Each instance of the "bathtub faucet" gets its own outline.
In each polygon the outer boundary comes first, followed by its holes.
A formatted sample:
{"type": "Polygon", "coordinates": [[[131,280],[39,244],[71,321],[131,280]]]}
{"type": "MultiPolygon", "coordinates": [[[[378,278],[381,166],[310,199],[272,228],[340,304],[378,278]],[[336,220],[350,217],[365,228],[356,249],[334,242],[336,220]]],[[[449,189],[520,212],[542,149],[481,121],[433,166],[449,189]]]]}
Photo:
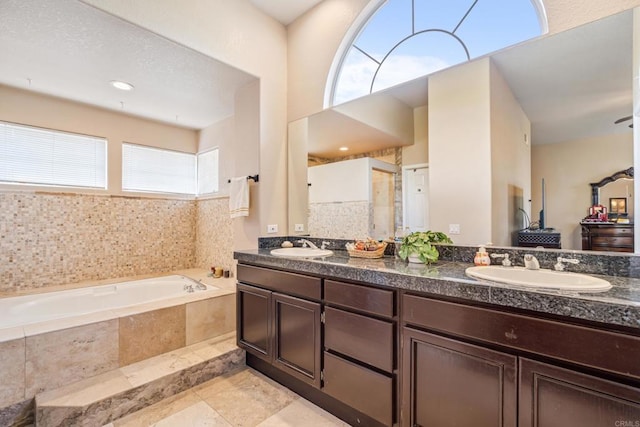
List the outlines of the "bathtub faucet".
{"type": "Polygon", "coordinates": [[[183,289],[187,291],[189,293],[193,293],[194,291],[193,285],[184,285],[183,289]]]}

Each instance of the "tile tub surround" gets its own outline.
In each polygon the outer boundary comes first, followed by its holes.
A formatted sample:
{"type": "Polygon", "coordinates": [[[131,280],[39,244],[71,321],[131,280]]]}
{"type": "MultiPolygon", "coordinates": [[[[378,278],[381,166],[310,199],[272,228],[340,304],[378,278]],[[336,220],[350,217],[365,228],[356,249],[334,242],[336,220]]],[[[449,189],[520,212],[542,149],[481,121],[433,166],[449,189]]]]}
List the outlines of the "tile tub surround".
{"type": "Polygon", "coordinates": [[[77,194],[30,192],[0,192],[0,283],[0,292],[57,285],[82,281],[169,271],[193,267],[195,263],[196,201],[185,200],[77,194]]]}
{"type": "MultiPolygon", "coordinates": [[[[600,275],[614,286],[609,291],[596,293],[580,293],[527,289],[477,281],[464,275],[465,270],[472,262],[449,261],[445,259],[431,265],[418,264],[413,265],[389,255],[379,259],[350,258],[346,251],[336,250],[333,256],[313,259],[297,259],[272,256],[269,247],[255,250],[237,251],[233,254],[238,261],[266,267],[280,268],[296,272],[393,287],[502,306],[602,323],[615,327],[619,327],[640,335],[640,278],[600,275]]],[[[543,259],[542,266],[548,268],[547,261],[543,259]]],[[[584,257],[601,256],[588,254],[584,257]]],[[[467,253],[471,248],[462,249],[467,253]]]]}
{"type": "Polygon", "coordinates": [[[351,202],[325,203],[310,203],[309,208],[308,230],[311,235],[331,235],[336,237],[349,238],[353,236],[363,236],[372,235],[372,230],[369,229],[370,219],[372,216],[372,204],[367,201],[355,201],[351,202]]]}
{"type": "Polygon", "coordinates": [[[197,200],[195,255],[195,267],[200,268],[208,269],[214,264],[224,267],[226,269],[231,269],[234,264],[233,255],[230,248],[233,248],[233,223],[229,213],[229,200],[228,197],[197,200]]]}
{"type": "Polygon", "coordinates": [[[194,200],[187,200],[78,194],[26,192],[0,192],[0,292],[18,292],[84,281],[157,273],[195,267],[209,269],[212,264],[219,264],[227,268],[232,268],[233,227],[228,212],[228,197],[194,200]]]}
{"type": "MultiPolygon", "coordinates": [[[[187,344],[187,337],[193,343],[224,334],[235,330],[235,279],[211,278],[206,270],[193,269],[176,271],[168,274],[181,274],[217,287],[220,289],[185,295],[172,300],[160,301],[93,314],[0,330],[0,358],[3,362],[0,372],[0,420],[18,404],[32,400],[35,394],[114,369],[140,359],[140,347],[146,347],[143,356],[148,357],[183,347],[187,344]],[[175,328],[176,313],[182,313],[181,328],[175,328]],[[162,339],[149,339],[157,330],[162,330],[162,339]],[[210,308],[224,308],[223,313],[209,313],[210,308]],[[203,321],[209,326],[205,330],[202,325],[203,321]],[[130,336],[129,342],[122,340],[130,336]],[[12,379],[4,381],[5,377],[12,379]]],[[[113,279],[94,283],[97,284],[114,283],[113,279]]],[[[71,288],[87,284],[72,284],[71,288]]],[[[131,277],[132,280],[150,277],[131,277]]]]}

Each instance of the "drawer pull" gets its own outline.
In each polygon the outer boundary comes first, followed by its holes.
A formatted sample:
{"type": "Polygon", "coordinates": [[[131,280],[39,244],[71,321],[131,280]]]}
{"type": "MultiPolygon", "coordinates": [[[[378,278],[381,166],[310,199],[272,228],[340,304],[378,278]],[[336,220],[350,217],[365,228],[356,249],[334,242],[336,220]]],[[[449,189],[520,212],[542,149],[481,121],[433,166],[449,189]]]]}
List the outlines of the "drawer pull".
{"type": "Polygon", "coordinates": [[[518,337],[518,336],[514,331],[512,328],[510,331],[504,333],[506,334],[504,334],[505,338],[506,338],[511,341],[517,341],[518,337]]]}

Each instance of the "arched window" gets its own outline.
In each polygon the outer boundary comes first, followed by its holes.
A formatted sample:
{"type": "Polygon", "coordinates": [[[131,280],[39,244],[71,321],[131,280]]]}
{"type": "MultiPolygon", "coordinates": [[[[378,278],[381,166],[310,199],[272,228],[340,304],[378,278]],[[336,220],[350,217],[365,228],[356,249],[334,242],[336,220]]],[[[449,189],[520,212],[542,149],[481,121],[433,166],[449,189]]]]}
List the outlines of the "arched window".
{"type": "Polygon", "coordinates": [[[537,36],[546,31],[546,19],[541,0],[388,0],[381,2],[375,11],[362,19],[361,29],[339,53],[331,84],[327,106],[334,105],[473,59],[537,36]]]}

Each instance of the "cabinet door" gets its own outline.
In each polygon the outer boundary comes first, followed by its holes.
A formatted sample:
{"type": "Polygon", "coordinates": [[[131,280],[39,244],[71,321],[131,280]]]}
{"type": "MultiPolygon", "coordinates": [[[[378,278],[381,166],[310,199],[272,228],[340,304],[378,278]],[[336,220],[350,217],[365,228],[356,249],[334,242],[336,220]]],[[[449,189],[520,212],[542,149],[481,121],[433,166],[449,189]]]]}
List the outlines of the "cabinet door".
{"type": "Polygon", "coordinates": [[[618,426],[640,426],[640,389],[613,382],[539,362],[520,359],[519,427],[534,427],[576,426],[587,427],[618,426]]]}
{"type": "Polygon", "coordinates": [[[321,308],[320,304],[280,294],[273,293],[273,321],[275,338],[274,349],[274,365],[297,378],[319,388],[320,384],[321,359],[320,336],[321,308]]]}
{"type": "Polygon", "coordinates": [[[270,314],[271,308],[271,298],[272,292],[262,289],[242,284],[237,284],[237,340],[238,346],[244,349],[248,352],[266,361],[271,362],[272,358],[272,347],[270,314]]]}
{"type": "Polygon", "coordinates": [[[514,356],[404,327],[403,355],[402,426],[433,426],[516,427],[516,376],[517,360],[514,356]]]}

